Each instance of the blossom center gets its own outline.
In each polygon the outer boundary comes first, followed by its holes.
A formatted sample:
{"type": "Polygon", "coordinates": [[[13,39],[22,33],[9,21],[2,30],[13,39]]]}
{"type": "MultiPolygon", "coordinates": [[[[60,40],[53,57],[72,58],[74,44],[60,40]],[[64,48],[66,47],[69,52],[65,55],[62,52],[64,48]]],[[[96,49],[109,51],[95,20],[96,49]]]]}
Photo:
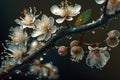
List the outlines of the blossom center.
{"type": "Polygon", "coordinates": [[[92,51],[94,55],[99,55],[100,54],[100,50],[96,49],[92,51]]]}
{"type": "Polygon", "coordinates": [[[40,30],[45,33],[49,33],[51,31],[50,27],[46,25],[47,26],[42,26],[40,30]]]}
{"type": "Polygon", "coordinates": [[[30,15],[26,15],[24,20],[29,23],[33,23],[33,19],[30,15]]]}

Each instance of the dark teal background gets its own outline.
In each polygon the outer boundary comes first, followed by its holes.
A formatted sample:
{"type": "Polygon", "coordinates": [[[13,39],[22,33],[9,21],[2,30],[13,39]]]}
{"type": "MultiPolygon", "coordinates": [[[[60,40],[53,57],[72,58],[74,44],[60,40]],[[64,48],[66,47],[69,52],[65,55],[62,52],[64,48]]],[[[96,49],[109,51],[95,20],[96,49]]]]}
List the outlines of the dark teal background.
{"type": "MultiPolygon", "coordinates": [[[[115,48],[110,51],[111,58],[108,62],[107,64],[102,70],[92,69],[85,64],[85,58],[84,56],[84,60],[79,63],[75,63],[70,61],[68,56],[62,57],[58,55],[55,51],[49,51],[48,55],[45,58],[45,62],[53,61],[51,62],[58,67],[60,76],[61,77],[57,80],[120,80],[120,44],[119,46],[115,48]]],[[[50,7],[54,4],[59,4],[61,0],[1,0],[0,3],[0,44],[5,40],[8,39],[9,28],[12,26],[16,26],[17,25],[14,21],[15,19],[20,17],[21,15],[21,11],[25,8],[34,7],[34,6],[36,7],[38,11],[42,11],[42,13],[48,15],[48,16],[52,16],[56,17],[49,11],[50,7]]],[[[109,24],[109,28],[104,30],[97,30],[95,35],[91,34],[91,32],[85,34],[85,41],[90,42],[95,41],[97,42],[102,40],[106,38],[107,37],[106,33],[111,30],[114,29],[118,29],[120,32],[120,16],[119,18],[109,24]]],[[[69,0],[74,3],[81,4],[82,8],[81,12],[82,11],[83,11],[90,8],[93,9],[91,18],[92,20],[96,20],[100,15],[100,7],[103,7],[99,5],[98,5],[93,1],[95,0],[69,0]]],[[[35,80],[35,77],[33,76],[26,77],[22,75],[14,75],[16,74],[12,75],[13,79],[11,80],[35,80]]],[[[58,45],[60,44],[65,45],[63,44],[68,45],[69,40],[63,39],[65,40],[61,40],[61,41],[58,45]]],[[[73,39],[79,39],[79,36],[77,35],[72,35],[74,36],[73,39]]],[[[1,51],[4,49],[0,45],[1,51]]],[[[72,24],[75,22],[73,21],[69,23],[72,24]]],[[[9,78],[5,79],[7,80],[9,78]]],[[[28,67],[24,68],[25,69],[28,67]]]]}

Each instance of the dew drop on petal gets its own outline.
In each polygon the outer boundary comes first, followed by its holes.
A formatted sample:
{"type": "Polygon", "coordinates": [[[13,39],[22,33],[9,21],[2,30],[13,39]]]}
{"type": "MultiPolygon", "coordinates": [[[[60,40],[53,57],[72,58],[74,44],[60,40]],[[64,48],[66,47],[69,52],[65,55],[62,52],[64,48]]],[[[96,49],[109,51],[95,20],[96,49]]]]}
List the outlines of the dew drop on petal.
{"type": "Polygon", "coordinates": [[[92,31],[92,34],[95,34],[95,31],[92,31]]]}
{"type": "Polygon", "coordinates": [[[11,75],[9,78],[10,79],[12,79],[11,75]]]}
{"type": "Polygon", "coordinates": [[[19,70],[15,70],[16,75],[17,74],[20,74],[22,72],[19,70]]]}
{"type": "Polygon", "coordinates": [[[42,54],[44,55],[48,54],[46,53],[42,54]]]}
{"type": "Polygon", "coordinates": [[[40,57],[40,61],[43,61],[44,60],[43,57],[40,57]]]}
{"type": "Polygon", "coordinates": [[[66,36],[66,38],[71,40],[72,38],[72,36],[68,35],[70,36],[66,36]]]}
{"type": "Polygon", "coordinates": [[[108,48],[109,51],[111,51],[111,48],[108,48]]]}

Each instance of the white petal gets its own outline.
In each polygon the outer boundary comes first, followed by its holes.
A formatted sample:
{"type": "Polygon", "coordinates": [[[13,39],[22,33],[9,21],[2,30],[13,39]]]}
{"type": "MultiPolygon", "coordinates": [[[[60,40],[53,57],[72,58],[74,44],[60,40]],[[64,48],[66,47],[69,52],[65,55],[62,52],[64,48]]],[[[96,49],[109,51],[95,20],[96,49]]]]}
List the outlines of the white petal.
{"type": "Polygon", "coordinates": [[[98,4],[103,4],[106,0],[96,0],[94,1],[98,4]]]}
{"type": "Polygon", "coordinates": [[[40,41],[44,40],[46,36],[45,34],[42,34],[38,36],[37,40],[40,41]]]}
{"type": "Polygon", "coordinates": [[[94,61],[93,56],[90,52],[87,56],[86,60],[86,64],[91,67],[93,67],[95,64],[95,59],[94,61]]]}
{"type": "Polygon", "coordinates": [[[34,29],[36,27],[33,25],[24,25],[22,26],[24,30],[26,28],[30,28],[34,29]]]}
{"type": "Polygon", "coordinates": [[[41,20],[43,23],[49,24],[49,18],[45,15],[43,13],[41,20]]]}
{"type": "Polygon", "coordinates": [[[45,41],[48,41],[51,37],[52,36],[51,33],[46,33],[45,41]]]}
{"type": "Polygon", "coordinates": [[[38,30],[36,31],[34,31],[31,35],[32,37],[36,37],[40,35],[41,33],[42,35],[42,32],[38,30]]]}
{"type": "Polygon", "coordinates": [[[88,46],[88,48],[91,52],[93,49],[95,49],[90,46],[88,46]]]}
{"type": "Polygon", "coordinates": [[[34,24],[35,24],[36,28],[37,28],[41,27],[42,23],[40,19],[37,19],[34,24]]]}
{"type": "Polygon", "coordinates": [[[95,64],[96,68],[98,68],[99,69],[105,66],[106,62],[106,56],[105,58],[104,54],[100,53],[100,55],[98,57],[97,55],[95,60],[96,62],[96,66],[95,64]]]}
{"type": "Polygon", "coordinates": [[[57,21],[55,22],[59,23],[59,24],[64,22],[65,18],[60,18],[55,20],[57,21]]]}
{"type": "Polygon", "coordinates": [[[68,8],[70,12],[69,16],[75,16],[79,14],[81,9],[81,6],[77,4],[73,7],[74,6],[69,6],[68,8]]]}
{"type": "Polygon", "coordinates": [[[57,5],[53,5],[50,9],[50,10],[54,15],[58,15],[63,16],[63,10],[58,7],[57,5]]]}
{"type": "Polygon", "coordinates": [[[54,18],[53,17],[49,17],[50,26],[53,26],[54,24],[54,18]]]}
{"type": "Polygon", "coordinates": [[[57,31],[57,27],[56,26],[52,26],[51,29],[51,33],[55,33],[57,31]]]}
{"type": "Polygon", "coordinates": [[[105,51],[101,53],[104,54],[105,58],[106,56],[106,60],[107,62],[110,58],[110,55],[108,51],[105,51]]]}
{"type": "Polygon", "coordinates": [[[81,6],[77,4],[74,6],[74,11],[79,12],[81,10],[81,6]]]}
{"type": "Polygon", "coordinates": [[[68,21],[72,21],[73,19],[74,18],[70,17],[66,19],[68,21]]]}

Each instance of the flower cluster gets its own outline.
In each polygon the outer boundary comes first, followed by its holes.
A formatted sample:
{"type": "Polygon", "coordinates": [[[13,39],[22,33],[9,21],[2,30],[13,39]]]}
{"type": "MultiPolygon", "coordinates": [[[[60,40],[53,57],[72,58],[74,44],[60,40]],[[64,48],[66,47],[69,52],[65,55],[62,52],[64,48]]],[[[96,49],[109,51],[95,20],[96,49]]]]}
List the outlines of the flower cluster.
{"type": "Polygon", "coordinates": [[[57,79],[59,77],[58,73],[58,69],[52,64],[51,63],[47,63],[43,65],[44,64],[41,64],[39,60],[35,60],[33,64],[30,68],[30,73],[33,74],[40,76],[38,77],[41,78],[46,77],[44,78],[48,77],[50,79],[57,79]]]}
{"type": "MultiPolygon", "coordinates": [[[[24,12],[23,10],[24,18],[16,19],[15,21],[19,26],[14,27],[10,28],[10,33],[9,38],[10,36],[11,40],[6,41],[5,45],[3,44],[4,49],[5,47],[5,51],[2,53],[5,55],[4,62],[3,60],[2,65],[0,69],[4,72],[5,72],[12,67],[17,64],[21,64],[22,63],[24,58],[32,54],[42,47],[43,46],[45,45],[45,42],[49,40],[57,30],[58,29],[54,24],[54,18],[52,17],[47,17],[47,16],[43,14],[41,20],[39,19],[37,19],[39,15],[36,15],[36,10],[37,12],[36,8],[32,8],[34,9],[34,13],[31,7],[27,10],[25,8],[24,12]],[[31,32],[27,31],[26,27],[27,29],[32,28],[29,30],[33,30],[31,32]]],[[[51,77],[53,74],[54,73],[51,73],[51,77]]]]}
{"type": "MultiPolygon", "coordinates": [[[[70,43],[70,53],[71,55],[70,60],[76,62],[78,62],[83,59],[84,53],[84,51],[82,47],[80,47],[79,42],[80,41],[74,40],[70,43]]],[[[59,55],[64,56],[68,53],[69,48],[64,46],[60,46],[58,49],[58,51],[59,55]]]]}

